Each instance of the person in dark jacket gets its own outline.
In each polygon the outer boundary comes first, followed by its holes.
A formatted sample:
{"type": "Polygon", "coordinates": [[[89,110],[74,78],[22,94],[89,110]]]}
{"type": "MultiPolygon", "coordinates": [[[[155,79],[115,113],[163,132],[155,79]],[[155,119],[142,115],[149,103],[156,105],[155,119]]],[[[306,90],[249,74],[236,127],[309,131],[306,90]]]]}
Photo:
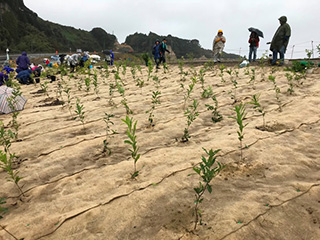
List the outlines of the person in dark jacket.
{"type": "Polygon", "coordinates": [[[5,82],[8,81],[8,76],[5,70],[4,72],[0,72],[0,86],[5,85],[5,82]]]}
{"type": "Polygon", "coordinates": [[[251,62],[252,60],[252,55],[253,53],[253,62],[255,62],[256,61],[256,57],[257,49],[259,46],[259,42],[260,40],[256,32],[251,32],[249,39],[249,62],[251,62]]]}
{"type": "Polygon", "coordinates": [[[31,83],[33,83],[33,81],[31,77],[31,73],[32,73],[31,69],[27,69],[29,70],[24,70],[19,72],[19,73],[16,77],[17,80],[18,78],[19,83],[23,84],[27,84],[27,85],[31,83]]]}
{"type": "Polygon", "coordinates": [[[110,65],[112,66],[114,63],[114,54],[112,50],[110,50],[110,59],[111,57],[110,65]]]}
{"type": "Polygon", "coordinates": [[[163,39],[161,43],[160,44],[159,50],[160,54],[160,58],[159,65],[161,62],[164,63],[166,62],[165,56],[165,52],[171,53],[170,52],[167,48],[167,44],[165,43],[167,43],[166,39],[163,39]]]}
{"type": "Polygon", "coordinates": [[[16,61],[17,67],[16,72],[18,73],[24,70],[27,70],[31,64],[30,65],[30,61],[28,57],[27,58],[27,54],[24,50],[24,52],[22,52],[22,55],[18,57],[16,61]]]}
{"type": "Polygon", "coordinates": [[[155,42],[155,46],[154,44],[152,54],[154,55],[154,59],[156,64],[156,68],[159,69],[160,55],[160,42],[161,41],[157,40],[155,42]]]}
{"type": "Polygon", "coordinates": [[[288,45],[289,39],[291,35],[291,29],[288,23],[287,22],[287,16],[283,16],[278,19],[280,23],[280,25],[273,37],[271,44],[270,49],[273,53],[272,65],[276,65],[278,52],[280,55],[280,62],[279,66],[284,64],[284,55],[286,51],[286,49],[288,45]]]}

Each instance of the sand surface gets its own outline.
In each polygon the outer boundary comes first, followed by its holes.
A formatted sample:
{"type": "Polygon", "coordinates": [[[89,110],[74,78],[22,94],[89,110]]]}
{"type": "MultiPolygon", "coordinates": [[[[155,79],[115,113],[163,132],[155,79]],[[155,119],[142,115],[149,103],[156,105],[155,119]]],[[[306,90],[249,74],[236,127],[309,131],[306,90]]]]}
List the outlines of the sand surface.
{"type": "MultiPolygon", "coordinates": [[[[211,86],[219,104],[218,110],[223,117],[222,121],[215,123],[211,121],[212,113],[206,109],[205,104],[213,105],[212,99],[201,98],[201,82],[197,82],[186,107],[196,98],[199,103],[199,115],[189,128],[191,139],[187,142],[180,142],[187,121],[184,115],[184,98],[194,70],[198,73],[202,66],[192,68],[184,66],[184,71],[189,73],[182,82],[179,67],[169,65],[169,72],[165,74],[162,69],[157,73],[153,72],[151,76],[158,76],[160,87],[153,79],[147,80],[147,69],[142,66],[142,73],[137,71],[136,76],[145,82],[142,88],[137,87],[128,66],[125,76],[120,72],[120,76],[125,85],[125,97],[133,112],[130,116],[137,121],[137,142],[141,156],[137,163],[140,174],[134,181],[129,177],[133,170],[133,164],[126,140],[126,125],[120,120],[126,117],[126,110],[120,103],[122,98],[118,92],[113,93],[114,107],[109,104],[109,84],[115,81],[113,68],[109,68],[110,76],[106,78],[104,69],[97,69],[99,92],[97,97],[93,85],[87,93],[83,82],[81,91],[76,85],[89,75],[76,75],[72,78],[58,76],[58,81],[49,84],[49,97],[40,92],[40,85],[21,86],[23,94],[28,100],[24,110],[20,114],[18,120],[20,124],[19,141],[12,143],[11,151],[19,157],[14,163],[22,178],[21,183],[25,196],[21,196],[13,183],[5,180],[6,172],[0,171],[0,197],[6,197],[9,210],[0,221],[1,225],[18,238],[31,239],[179,239],[244,239],[248,240],[271,239],[298,239],[315,240],[320,238],[320,73],[319,68],[298,82],[294,80],[294,92],[291,96],[287,91],[289,85],[283,68],[268,68],[250,67],[248,76],[245,69],[231,68],[239,72],[236,103],[229,92],[234,90],[230,77],[224,70],[225,83],[221,81],[219,68],[208,69],[205,73],[205,87],[211,86]],[[200,207],[203,211],[203,223],[193,232],[194,187],[198,186],[199,177],[193,173],[192,167],[200,162],[204,152],[201,147],[208,149],[221,149],[217,160],[226,166],[212,182],[213,192],[204,194],[204,199],[200,207]],[[265,110],[266,129],[262,129],[263,120],[261,114],[248,105],[244,140],[243,158],[241,161],[236,121],[228,117],[235,116],[234,105],[249,102],[252,95],[261,93],[260,102],[265,110]],[[58,82],[62,83],[63,88],[71,88],[72,118],[67,106],[49,106],[57,97],[58,82]],[[106,125],[104,121],[105,112],[114,114],[112,129],[117,132],[108,138],[109,146],[112,152],[110,156],[102,151],[106,125]],[[161,91],[161,104],[154,109],[154,126],[149,126],[147,110],[151,107],[152,91],[161,91]],[[80,121],[73,120],[77,97],[84,106],[85,116],[84,130],[80,121]],[[267,79],[270,74],[274,75],[281,92],[277,103],[272,82],[267,79]],[[251,68],[255,68],[256,76],[254,83],[248,83],[252,75],[251,68]],[[265,81],[260,75],[265,72],[265,81]]],[[[15,239],[0,228],[0,239],[15,239]]],[[[11,115],[2,115],[1,119],[6,125],[11,120],[11,115]]],[[[67,101],[67,95],[63,92],[60,100],[67,101]]]]}

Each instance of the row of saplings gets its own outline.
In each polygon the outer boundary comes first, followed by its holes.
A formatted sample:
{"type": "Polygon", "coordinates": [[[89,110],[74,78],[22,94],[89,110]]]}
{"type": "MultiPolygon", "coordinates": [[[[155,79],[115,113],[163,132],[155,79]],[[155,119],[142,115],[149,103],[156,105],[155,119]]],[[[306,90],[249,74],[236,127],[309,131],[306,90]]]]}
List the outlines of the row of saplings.
{"type": "MultiPolygon", "coordinates": [[[[199,205],[203,200],[203,195],[207,190],[210,194],[213,190],[210,184],[213,178],[219,174],[223,167],[220,163],[216,161],[217,154],[220,150],[207,150],[203,148],[206,155],[201,158],[202,162],[193,167],[194,172],[199,175],[200,179],[198,186],[194,188],[195,194],[194,208],[195,218],[194,230],[196,230],[198,224],[203,219],[199,205]]],[[[207,65],[201,69],[198,75],[192,67],[193,75],[184,96],[184,113],[187,119],[187,125],[180,141],[185,142],[190,139],[189,128],[194,120],[199,116],[198,107],[199,103],[195,98],[187,108],[185,107],[190,97],[196,83],[200,81],[202,90],[201,97],[206,98],[211,97],[214,102],[214,106],[206,104],[207,110],[213,111],[212,122],[220,122],[223,118],[218,111],[218,102],[212,91],[211,85],[208,89],[204,87],[204,74],[213,66],[207,65]]],[[[139,174],[140,170],[137,169],[137,163],[140,157],[139,148],[137,144],[136,128],[137,122],[128,116],[132,112],[128,105],[125,95],[124,83],[120,76],[119,71],[121,64],[116,63],[116,71],[113,70],[115,82],[109,84],[109,103],[114,104],[112,99],[115,88],[122,97],[121,104],[125,107],[127,115],[122,121],[126,124],[127,128],[126,132],[128,139],[123,142],[130,145],[129,151],[130,151],[134,167],[131,177],[136,178],[139,174]]],[[[8,179],[14,183],[20,192],[20,196],[24,194],[19,184],[20,180],[19,172],[13,168],[14,159],[18,157],[10,151],[11,142],[18,139],[18,135],[19,125],[17,121],[18,111],[12,112],[12,119],[6,127],[1,122],[0,135],[0,142],[4,150],[0,152],[0,167],[9,175],[8,179]]],[[[246,104],[241,103],[234,106],[235,116],[229,117],[236,120],[238,127],[237,133],[240,146],[240,160],[242,160],[244,129],[247,125],[244,121],[246,117],[246,104]]],[[[103,151],[111,155],[111,150],[108,146],[108,140],[110,132],[115,133],[110,126],[114,124],[111,119],[115,115],[106,113],[104,119],[106,126],[106,138],[103,142],[103,151]]],[[[154,116],[153,112],[157,104],[160,104],[160,98],[161,92],[157,91],[153,91],[151,108],[145,113],[149,113],[148,120],[151,126],[154,121],[154,116]]],[[[90,84],[91,80],[90,76],[93,75],[93,84],[95,88],[95,92],[98,96],[98,80],[96,71],[92,74],[90,69],[86,71],[81,68],[81,72],[89,75],[84,81],[87,93],[90,89],[90,84]]],[[[63,90],[67,95],[67,105],[72,117],[72,111],[70,91],[71,89],[63,79],[61,84],[59,81],[57,91],[57,98],[62,96],[63,83],[66,85],[63,90]]],[[[227,70],[234,88],[229,93],[235,104],[237,102],[236,95],[238,71],[227,70]]],[[[253,95],[249,103],[263,116],[263,127],[265,127],[265,113],[264,109],[259,102],[259,94],[253,95]]],[[[80,119],[84,129],[85,119],[84,107],[77,97],[76,107],[74,119],[80,119]]],[[[14,109],[17,96],[21,96],[20,86],[11,82],[11,86],[15,89],[12,97],[8,99],[10,108],[14,109]]],[[[142,74],[140,66],[131,65],[131,71],[133,78],[136,82],[136,86],[143,87],[144,82],[135,76],[136,67],[142,74]]],[[[279,109],[281,112],[281,103],[279,97],[280,90],[275,81],[275,77],[270,75],[269,80],[273,83],[277,101],[279,105],[279,109]]],[[[300,80],[301,76],[295,73],[291,76],[288,72],[287,77],[289,85],[288,91],[291,95],[293,91],[293,86],[292,79],[300,80]]],[[[160,86],[160,79],[156,76],[150,77],[154,67],[149,63],[148,70],[148,81],[151,77],[156,84],[157,90],[160,86]]],[[[181,77],[181,88],[185,90],[184,82],[186,77],[189,73],[182,70],[183,63],[179,60],[179,66],[181,77]]],[[[8,209],[1,206],[6,203],[4,198],[0,198],[0,213],[5,213],[8,209]]],[[[225,82],[223,75],[224,66],[220,65],[220,72],[221,82],[225,82]]],[[[255,77],[255,70],[251,69],[252,74],[249,83],[254,83],[255,77]]],[[[47,87],[47,83],[43,83],[41,87],[44,93],[48,94],[47,87]]],[[[107,64],[105,67],[106,78],[110,77],[107,64]]],[[[82,78],[77,83],[78,90],[81,90],[82,78]]],[[[126,64],[123,64],[123,75],[125,75],[126,68],[126,64]]],[[[2,229],[12,236],[17,239],[1,225],[2,229]]],[[[164,67],[164,74],[168,71],[167,65],[164,67]]],[[[249,75],[249,71],[247,67],[245,75],[249,75]]],[[[66,73],[63,67],[59,72],[66,73]]],[[[73,77],[70,73],[69,80],[73,77]]]]}

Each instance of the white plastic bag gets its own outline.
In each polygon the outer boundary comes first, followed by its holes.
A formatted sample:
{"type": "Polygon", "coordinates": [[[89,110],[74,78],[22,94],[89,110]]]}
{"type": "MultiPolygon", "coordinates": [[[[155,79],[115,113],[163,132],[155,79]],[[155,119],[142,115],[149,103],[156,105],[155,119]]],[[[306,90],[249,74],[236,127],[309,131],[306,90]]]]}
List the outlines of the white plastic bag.
{"type": "Polygon", "coordinates": [[[239,65],[240,68],[245,67],[250,63],[246,60],[242,60],[244,61],[240,63],[242,64],[239,65]]]}

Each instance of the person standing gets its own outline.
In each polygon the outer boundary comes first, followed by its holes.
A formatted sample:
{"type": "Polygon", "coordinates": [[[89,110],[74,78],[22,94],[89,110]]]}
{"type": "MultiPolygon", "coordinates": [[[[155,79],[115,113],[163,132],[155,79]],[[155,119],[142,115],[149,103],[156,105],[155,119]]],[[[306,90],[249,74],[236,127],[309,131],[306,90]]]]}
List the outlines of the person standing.
{"type": "Polygon", "coordinates": [[[250,45],[249,46],[249,62],[253,61],[254,62],[256,61],[257,51],[258,46],[259,48],[259,42],[260,40],[256,32],[251,32],[249,39],[249,41],[248,41],[250,45]],[[253,55],[253,59],[252,58],[252,53],[253,55]]]}
{"type": "Polygon", "coordinates": [[[272,39],[270,49],[273,53],[272,65],[276,65],[278,53],[280,54],[280,61],[279,65],[283,65],[284,63],[284,55],[286,51],[291,33],[291,29],[288,23],[287,22],[287,17],[282,15],[279,19],[280,25],[277,30],[272,39]]]}
{"type": "Polygon", "coordinates": [[[167,48],[167,44],[165,43],[167,43],[166,39],[163,39],[161,43],[160,44],[159,51],[160,55],[160,58],[159,65],[162,61],[162,63],[166,63],[165,54],[165,52],[171,53],[170,52],[167,48]]]}
{"type": "Polygon", "coordinates": [[[114,64],[114,54],[112,50],[110,50],[110,57],[111,61],[110,59],[110,65],[113,66],[114,64]]]}
{"type": "Polygon", "coordinates": [[[223,50],[225,45],[226,39],[223,35],[223,31],[222,30],[218,30],[218,34],[215,37],[213,41],[213,58],[214,62],[221,62],[221,54],[223,50]]]}
{"type": "Polygon", "coordinates": [[[27,70],[31,64],[29,58],[27,57],[27,53],[24,51],[23,51],[21,56],[18,57],[16,61],[17,67],[16,72],[18,73],[22,71],[27,70]]]}
{"type": "Polygon", "coordinates": [[[152,54],[154,55],[154,59],[156,64],[156,68],[159,69],[160,55],[160,42],[161,41],[157,40],[155,42],[155,46],[154,44],[152,54]]]}

